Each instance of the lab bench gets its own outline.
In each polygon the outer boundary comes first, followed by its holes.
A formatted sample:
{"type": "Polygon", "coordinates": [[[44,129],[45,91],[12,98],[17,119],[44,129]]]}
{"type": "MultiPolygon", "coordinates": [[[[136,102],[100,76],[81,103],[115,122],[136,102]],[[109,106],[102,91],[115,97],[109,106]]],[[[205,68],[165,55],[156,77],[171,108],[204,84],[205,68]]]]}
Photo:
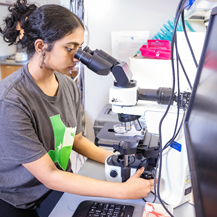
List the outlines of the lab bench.
{"type": "MultiPolygon", "coordinates": [[[[133,217],[142,217],[143,215],[145,203],[142,199],[134,200],[121,200],[108,198],[96,197],[92,197],[82,196],[66,193],[64,193],[50,214],[49,217],[72,217],[72,216],[80,202],[84,201],[85,200],[92,200],[102,202],[113,203],[126,204],[133,205],[134,207],[134,212],[133,217]]],[[[105,180],[105,165],[88,159],[84,164],[80,170],[78,174],[81,175],[88,177],[93,178],[100,180],[105,180]]],[[[174,217],[195,217],[195,211],[194,207],[195,206],[190,203],[186,203],[174,209],[174,217]]],[[[152,202],[154,197],[152,193],[151,193],[145,198],[148,202],[152,202]]]]}

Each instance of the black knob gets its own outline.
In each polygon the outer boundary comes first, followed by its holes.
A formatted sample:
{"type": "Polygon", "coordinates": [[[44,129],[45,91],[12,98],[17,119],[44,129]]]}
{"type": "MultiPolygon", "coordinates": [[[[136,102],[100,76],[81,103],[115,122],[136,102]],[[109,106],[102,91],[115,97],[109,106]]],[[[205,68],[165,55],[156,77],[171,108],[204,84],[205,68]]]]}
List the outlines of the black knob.
{"type": "Polygon", "coordinates": [[[110,173],[110,176],[114,178],[117,177],[118,174],[116,170],[112,170],[110,173]]]}

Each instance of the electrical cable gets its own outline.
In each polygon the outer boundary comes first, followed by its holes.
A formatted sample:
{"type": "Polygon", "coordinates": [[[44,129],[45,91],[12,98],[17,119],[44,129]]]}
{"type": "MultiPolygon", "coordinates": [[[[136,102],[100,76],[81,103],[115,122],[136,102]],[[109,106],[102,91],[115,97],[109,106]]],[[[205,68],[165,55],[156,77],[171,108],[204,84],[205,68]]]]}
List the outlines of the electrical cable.
{"type": "Polygon", "coordinates": [[[87,37],[88,35],[86,45],[87,47],[89,44],[89,37],[90,33],[89,35],[89,30],[87,25],[83,25],[85,26],[85,30],[87,31],[87,37]]]}
{"type": "Polygon", "coordinates": [[[151,155],[148,157],[147,157],[143,160],[141,162],[137,167],[137,171],[141,166],[142,164],[150,158],[151,158],[156,155],[160,153],[158,152],[159,153],[155,153],[151,155]]]}
{"type": "Polygon", "coordinates": [[[198,64],[196,59],[192,48],[188,37],[185,25],[184,18],[184,9],[181,14],[182,23],[183,29],[185,36],[186,39],[190,50],[192,56],[195,64],[196,68],[198,68],[198,64]]]}
{"type": "MultiPolygon", "coordinates": [[[[79,62],[78,73],[74,79],[75,82],[77,79],[77,85],[80,91],[81,95],[81,99],[82,111],[84,110],[85,104],[85,97],[84,88],[85,84],[84,77],[84,69],[83,64],[80,64],[79,62]]],[[[80,20],[84,23],[84,17],[85,13],[84,6],[84,0],[70,0],[69,3],[69,8],[75,15],[79,17],[80,20]]],[[[85,131],[85,127],[84,114],[82,114],[82,129],[83,135],[85,131]]],[[[88,37],[88,44],[89,42],[89,31],[86,25],[84,24],[84,27],[86,31],[87,29],[88,37]]]]}
{"type": "Polygon", "coordinates": [[[77,16],[77,8],[78,10],[77,5],[77,0],[74,0],[75,4],[74,2],[74,10],[75,10],[74,12],[77,16]]]}
{"type": "MultiPolygon", "coordinates": [[[[186,73],[180,57],[178,53],[178,49],[177,42],[176,34],[177,24],[181,14],[183,19],[184,10],[183,5],[184,5],[186,1],[184,0],[185,1],[180,1],[180,3],[178,7],[180,7],[180,10],[177,10],[175,26],[173,34],[172,46],[171,55],[172,64],[173,76],[173,89],[174,87],[174,74],[175,76],[174,69],[173,57],[174,43],[176,47],[176,51],[177,61],[176,59],[177,67],[177,73],[178,93],[178,103],[177,105],[178,113],[180,108],[179,105],[180,100],[179,99],[180,95],[179,80],[179,73],[178,64],[179,62],[184,72],[186,78],[191,89],[192,89],[192,87],[188,77],[186,73]]],[[[166,207],[164,203],[166,202],[162,200],[160,196],[160,179],[162,167],[162,151],[166,149],[166,148],[170,146],[170,145],[175,139],[179,134],[183,124],[185,115],[185,109],[184,111],[182,120],[180,125],[178,131],[174,130],[174,134],[170,141],[165,145],[163,150],[162,149],[162,138],[161,131],[162,123],[167,114],[169,110],[170,104],[169,104],[165,113],[160,122],[159,127],[160,148],[160,155],[158,160],[160,164],[157,164],[156,170],[158,166],[159,165],[158,185],[157,192],[158,190],[158,197],[161,203],[164,208],[168,213],[171,217],[173,217],[173,216],[166,207]]],[[[194,59],[195,61],[194,55],[192,50],[191,48],[191,52],[192,56],[194,59]]],[[[155,202],[157,196],[155,192],[155,198],[153,202],[155,202]]],[[[188,44],[190,48],[190,43],[188,40],[188,44]]],[[[178,123],[178,114],[177,117],[177,122],[175,123],[178,123]]],[[[173,92],[174,88],[172,91],[172,95],[173,93],[173,92]]],[[[196,67],[198,66],[195,63],[196,67]]]]}
{"type": "MultiPolygon", "coordinates": [[[[79,64],[77,71],[78,69],[78,74],[76,76],[73,80],[76,81],[80,75],[80,70],[81,72],[80,67],[81,69],[81,63],[79,61],[78,66],[79,64]]],[[[71,74],[71,73],[70,72],[70,74],[71,74]]]]}
{"type": "Polygon", "coordinates": [[[192,90],[192,86],[187,74],[184,67],[182,62],[180,56],[178,55],[179,62],[181,66],[187,81],[191,90],[192,90]]]}
{"type": "Polygon", "coordinates": [[[145,158],[145,159],[141,161],[141,163],[137,166],[137,170],[140,168],[143,163],[149,159],[150,158],[145,158]]]}
{"type": "Polygon", "coordinates": [[[167,142],[163,149],[163,151],[172,144],[172,142],[176,139],[180,132],[185,118],[185,111],[184,111],[181,123],[180,124],[179,128],[175,135],[167,142]]]}
{"type": "MultiPolygon", "coordinates": [[[[162,134],[161,132],[162,128],[162,124],[165,118],[168,113],[173,100],[173,98],[175,87],[175,69],[173,59],[174,50],[174,46],[176,38],[176,31],[179,18],[183,9],[183,5],[185,4],[186,0],[181,0],[178,7],[174,24],[174,28],[171,45],[171,55],[172,71],[173,79],[172,88],[172,92],[170,98],[169,103],[163,116],[160,121],[159,126],[159,135],[160,147],[159,145],[160,152],[158,162],[159,160],[159,168],[158,179],[157,192],[159,200],[162,205],[167,212],[171,217],[173,217],[173,216],[167,208],[164,203],[160,196],[160,181],[162,166],[162,134]]],[[[178,57],[177,60],[178,62],[178,57]]]]}
{"type": "Polygon", "coordinates": [[[143,197],[142,200],[145,200],[143,201],[147,202],[143,197]]]}
{"type": "MultiPolygon", "coordinates": [[[[180,89],[179,74],[179,65],[178,58],[176,59],[177,69],[177,85],[178,95],[177,93],[178,97],[177,95],[178,98],[177,103],[178,101],[177,106],[177,115],[175,125],[173,136],[170,140],[168,145],[168,143],[167,142],[163,149],[163,151],[174,141],[176,137],[175,137],[177,129],[179,118],[179,114],[180,106],[179,108],[180,94],[180,89]]],[[[175,34],[175,38],[176,52],[176,56],[178,57],[177,39],[176,32],[175,34]]]]}
{"type": "MultiPolygon", "coordinates": [[[[158,197],[155,193],[151,192],[149,193],[151,193],[156,197],[154,198],[158,198],[158,197]]],[[[166,205],[170,205],[167,203],[163,200],[162,200],[166,205]]]]}
{"type": "MultiPolygon", "coordinates": [[[[177,43],[177,35],[175,30],[175,41],[176,49],[176,53],[177,59],[176,57],[177,71],[177,80],[178,92],[178,96],[177,111],[177,115],[175,127],[173,137],[171,137],[175,139],[174,136],[176,134],[177,124],[178,126],[179,112],[179,106],[178,102],[179,103],[180,94],[180,90],[179,75],[179,68],[178,61],[179,59],[181,63],[181,59],[179,57],[177,43]]],[[[180,9],[180,8],[182,4],[182,2],[180,1],[176,12],[176,16],[177,18],[177,14],[180,9]]],[[[177,21],[177,23],[179,19],[178,17],[177,21]]],[[[188,79],[187,73],[186,76],[188,79]]]]}
{"type": "MultiPolygon", "coordinates": [[[[175,140],[179,133],[182,127],[185,115],[185,111],[184,111],[181,123],[177,132],[176,133],[176,128],[175,128],[173,136],[166,144],[163,149],[163,151],[171,145],[174,140],[175,140]]],[[[177,110],[178,108],[177,115],[176,124],[178,124],[179,110],[180,108],[178,103],[177,106],[177,110]]],[[[178,90],[180,90],[179,85],[179,75],[177,70],[177,76],[178,90]]],[[[178,97],[178,101],[179,103],[179,99],[178,97]]],[[[177,49],[177,44],[176,47],[177,49]]],[[[178,56],[178,53],[177,54],[178,56]]]]}
{"type": "MultiPolygon", "coordinates": [[[[154,199],[152,203],[154,203],[156,200],[156,194],[157,196],[156,191],[156,175],[154,178],[154,195],[155,195],[154,199]]],[[[159,156],[157,161],[156,168],[156,172],[158,168],[159,156]]]]}
{"type": "MultiPolygon", "coordinates": [[[[177,60],[179,60],[179,62],[182,68],[186,78],[191,89],[192,89],[192,87],[189,79],[187,75],[183,65],[180,57],[178,53],[177,36],[175,39],[176,52],[177,60]]],[[[183,120],[182,118],[182,120],[181,124],[177,133],[175,135],[176,129],[175,127],[174,133],[172,139],[170,139],[170,141],[165,145],[163,150],[164,150],[168,147],[169,147],[172,142],[174,141],[178,134],[178,132],[180,132],[183,120]]],[[[178,61],[176,61],[177,63],[177,75],[178,91],[178,104],[179,102],[179,95],[180,97],[179,90],[180,92],[179,84],[178,65],[178,61]]],[[[185,113],[185,111],[183,117],[184,119],[185,113]]],[[[176,124],[178,122],[177,120],[176,124]]],[[[183,13],[182,14],[183,16],[183,13]]],[[[179,113],[179,110],[178,111],[179,113]]]]}
{"type": "MultiPolygon", "coordinates": [[[[176,37],[175,38],[176,53],[177,59],[176,57],[177,69],[177,76],[178,92],[178,100],[177,100],[179,104],[180,99],[180,86],[179,77],[179,73],[178,60],[182,68],[189,85],[192,90],[192,87],[189,79],[186,73],[180,57],[178,53],[177,37],[176,35],[178,34],[175,34],[176,37]]],[[[177,117],[176,124],[173,136],[166,144],[163,149],[163,151],[168,147],[169,147],[174,140],[175,140],[179,133],[181,129],[184,118],[185,115],[183,115],[182,121],[179,128],[178,132],[176,133],[177,126],[178,122],[179,112],[179,105],[178,103],[177,105],[177,109],[178,109],[177,113],[177,117]]]]}
{"type": "Polygon", "coordinates": [[[74,0],[70,0],[70,11],[74,12],[73,4],[74,0]]]}

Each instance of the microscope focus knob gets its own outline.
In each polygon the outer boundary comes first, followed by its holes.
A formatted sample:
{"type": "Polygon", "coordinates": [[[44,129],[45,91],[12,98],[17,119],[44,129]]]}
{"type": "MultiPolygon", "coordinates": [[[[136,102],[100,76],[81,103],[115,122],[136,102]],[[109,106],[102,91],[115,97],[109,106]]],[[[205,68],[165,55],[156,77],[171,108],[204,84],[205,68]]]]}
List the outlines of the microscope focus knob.
{"type": "Polygon", "coordinates": [[[110,176],[114,178],[117,177],[118,174],[116,170],[111,170],[110,172],[110,176]]]}

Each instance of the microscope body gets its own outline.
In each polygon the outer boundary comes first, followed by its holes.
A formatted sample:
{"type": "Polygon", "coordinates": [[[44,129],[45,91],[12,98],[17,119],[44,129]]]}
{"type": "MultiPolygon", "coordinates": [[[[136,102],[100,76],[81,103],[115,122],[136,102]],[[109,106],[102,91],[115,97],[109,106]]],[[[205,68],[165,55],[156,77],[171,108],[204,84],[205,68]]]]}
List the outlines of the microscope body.
{"type": "MultiPolygon", "coordinates": [[[[166,111],[167,105],[171,103],[170,109],[162,125],[162,146],[164,146],[173,136],[177,115],[177,106],[172,106],[173,102],[177,103],[179,108],[185,110],[188,104],[190,96],[190,92],[183,92],[176,95],[172,92],[171,88],[145,89],[139,89],[135,80],[132,80],[133,75],[126,63],[118,60],[101,50],[90,50],[88,46],[83,49],[79,49],[75,54],[75,58],[79,60],[90,69],[99,75],[108,75],[111,71],[115,81],[113,86],[110,90],[109,102],[112,104],[112,111],[118,114],[120,122],[121,131],[115,132],[114,127],[115,123],[106,123],[102,129],[97,135],[98,145],[107,146],[113,145],[114,149],[121,154],[107,158],[105,164],[106,180],[117,182],[124,182],[132,176],[139,167],[143,166],[146,168],[142,178],[151,179],[156,175],[158,178],[158,168],[159,147],[158,138],[160,121],[166,111]],[[139,118],[142,116],[146,117],[144,126],[140,123],[139,118]]],[[[191,185],[190,171],[188,166],[188,162],[186,146],[183,129],[183,126],[174,142],[162,152],[162,167],[160,183],[160,190],[161,198],[167,203],[174,207],[177,207],[190,199],[191,185]]],[[[179,115],[178,127],[180,124],[184,113],[180,111],[179,115]]]]}
{"type": "MultiPolygon", "coordinates": [[[[163,151],[162,156],[162,167],[160,183],[160,190],[161,198],[167,203],[174,207],[174,208],[190,200],[191,196],[191,180],[190,171],[188,163],[187,152],[183,128],[183,126],[180,132],[176,139],[168,148],[163,151]]],[[[159,133],[159,123],[166,109],[166,105],[158,105],[153,102],[141,101],[139,100],[136,105],[132,106],[124,106],[112,105],[112,111],[119,114],[124,113],[141,116],[145,119],[146,131],[151,135],[157,137],[159,133]]],[[[163,146],[172,138],[176,120],[177,114],[177,110],[176,106],[172,106],[163,124],[162,129],[162,144],[163,146]]],[[[114,159],[110,157],[106,159],[105,166],[105,176],[107,181],[118,182],[123,182],[121,175],[121,166],[116,163],[114,165],[114,159]]],[[[141,160],[135,159],[137,160],[132,164],[132,156],[129,161],[130,173],[130,177],[135,173],[138,167],[139,161],[140,163],[146,158],[153,157],[157,159],[157,155],[158,148],[156,145],[155,150],[156,150],[155,156],[152,154],[147,154],[150,150],[143,151],[141,160]]],[[[156,170],[157,160],[156,160],[154,164],[149,165],[144,163],[139,165],[139,167],[143,166],[148,167],[149,172],[158,177],[158,170],[156,170]]],[[[181,123],[183,112],[180,112],[179,117],[179,124],[181,123]]],[[[140,146],[138,144],[136,154],[139,150],[140,146]]],[[[130,132],[126,131],[126,135],[130,132]]],[[[156,138],[154,143],[156,144],[156,138]]],[[[134,129],[135,136],[136,133],[134,129]]],[[[116,132],[116,137],[118,134],[116,132]]],[[[134,128],[132,125],[132,129],[134,128]]]]}

